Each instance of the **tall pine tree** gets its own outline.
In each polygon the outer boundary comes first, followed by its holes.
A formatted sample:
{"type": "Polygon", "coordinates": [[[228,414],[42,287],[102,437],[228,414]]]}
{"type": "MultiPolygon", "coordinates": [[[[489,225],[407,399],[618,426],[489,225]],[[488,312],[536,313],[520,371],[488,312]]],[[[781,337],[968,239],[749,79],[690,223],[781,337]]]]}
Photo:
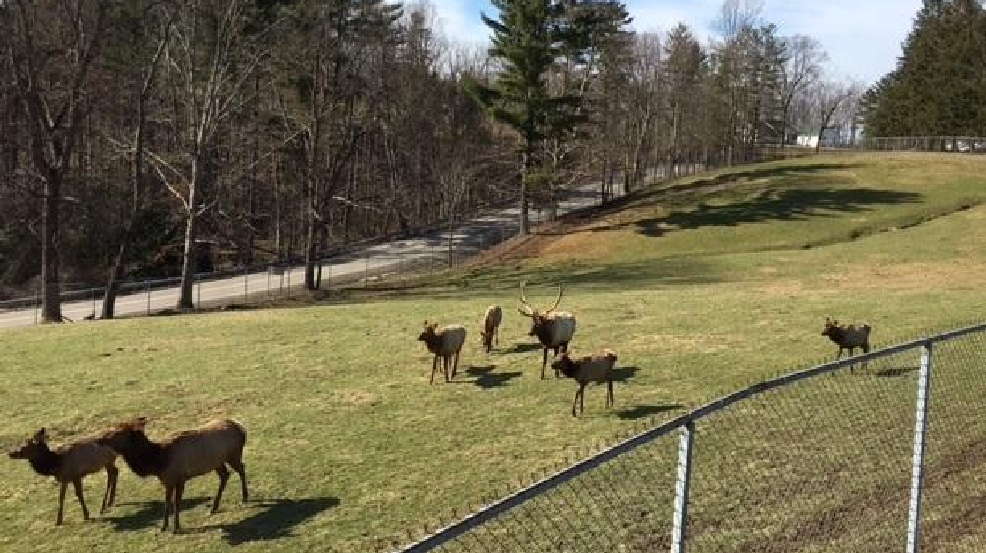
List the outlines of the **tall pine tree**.
{"type": "Polygon", "coordinates": [[[547,86],[547,76],[556,63],[566,43],[566,33],[561,25],[566,6],[554,0],[492,0],[492,4],[501,12],[497,20],[482,14],[482,20],[493,32],[489,54],[502,63],[502,69],[492,86],[487,86],[473,80],[465,82],[467,89],[488,113],[491,118],[512,128],[518,133],[521,177],[519,205],[519,234],[528,234],[528,189],[536,173],[535,152],[541,142],[549,135],[559,135],[562,129],[574,126],[580,118],[578,111],[580,100],[578,96],[567,94],[551,96],[547,86]]]}

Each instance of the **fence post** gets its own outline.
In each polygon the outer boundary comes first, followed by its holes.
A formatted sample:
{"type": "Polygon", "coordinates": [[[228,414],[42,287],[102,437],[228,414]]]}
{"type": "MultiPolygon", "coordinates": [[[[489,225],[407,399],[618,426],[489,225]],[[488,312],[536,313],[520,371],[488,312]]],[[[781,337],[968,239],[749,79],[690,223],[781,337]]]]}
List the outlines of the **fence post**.
{"type": "Polygon", "coordinates": [[[244,303],[248,302],[248,267],[246,264],[244,267],[244,303]]]}
{"type": "Polygon", "coordinates": [[[147,300],[146,315],[150,315],[151,306],[151,302],[150,293],[151,295],[150,286],[150,281],[145,279],[145,284],[147,300]]]}
{"type": "Polygon", "coordinates": [[[34,318],[34,324],[37,325],[39,320],[39,313],[41,308],[40,293],[36,290],[35,296],[35,300],[34,305],[35,303],[34,318]]]}
{"type": "Polygon", "coordinates": [[[923,484],[923,469],[927,424],[928,408],[932,362],[932,342],[927,342],[921,348],[921,360],[917,394],[915,427],[913,451],[911,491],[910,495],[907,543],[906,553],[919,553],[921,544],[921,496],[923,484]]]}
{"type": "Polygon", "coordinates": [[[694,421],[690,421],[682,427],[679,443],[677,473],[675,493],[671,553],[684,553],[686,549],[686,535],[692,462],[692,454],[695,430],[694,421]]]}

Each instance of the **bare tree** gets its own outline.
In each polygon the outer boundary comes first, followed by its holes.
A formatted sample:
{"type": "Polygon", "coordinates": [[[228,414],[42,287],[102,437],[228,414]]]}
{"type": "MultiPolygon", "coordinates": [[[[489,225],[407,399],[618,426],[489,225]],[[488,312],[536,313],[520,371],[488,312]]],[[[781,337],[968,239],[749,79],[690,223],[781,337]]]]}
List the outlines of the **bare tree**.
{"type": "Polygon", "coordinates": [[[791,114],[792,106],[796,98],[803,95],[815,85],[822,75],[822,65],[828,58],[817,39],[803,35],[795,35],[785,40],[788,59],[783,68],[783,90],[782,95],[783,133],[782,148],[787,142],[787,132],[791,125],[791,114]]]}
{"type": "Polygon", "coordinates": [[[194,307],[193,290],[197,258],[197,242],[200,218],[216,204],[218,178],[209,164],[215,162],[218,133],[222,127],[249,99],[253,77],[266,51],[262,46],[263,33],[248,36],[243,30],[251,3],[247,0],[226,0],[209,6],[199,0],[179,0],[172,8],[177,10],[172,38],[164,52],[165,62],[172,87],[172,142],[178,147],[167,152],[147,150],[147,159],[169,191],[179,201],[185,222],[180,291],[177,307],[183,309],[194,307]]]}
{"type": "Polygon", "coordinates": [[[817,104],[819,121],[818,141],[814,151],[818,153],[823,143],[826,129],[832,128],[830,124],[834,120],[850,121],[864,88],[857,83],[851,83],[832,81],[820,83],[815,92],[817,104]],[[836,117],[840,111],[845,113],[846,117],[836,117]]]}
{"type": "Polygon", "coordinates": [[[41,221],[41,297],[42,321],[61,322],[58,246],[60,214],[64,183],[71,170],[80,127],[87,113],[86,85],[91,66],[99,51],[103,22],[111,0],[64,0],[60,2],[34,2],[26,0],[12,0],[1,13],[0,31],[7,37],[4,44],[10,75],[24,114],[30,139],[30,154],[36,172],[31,176],[40,183],[41,221]]]}

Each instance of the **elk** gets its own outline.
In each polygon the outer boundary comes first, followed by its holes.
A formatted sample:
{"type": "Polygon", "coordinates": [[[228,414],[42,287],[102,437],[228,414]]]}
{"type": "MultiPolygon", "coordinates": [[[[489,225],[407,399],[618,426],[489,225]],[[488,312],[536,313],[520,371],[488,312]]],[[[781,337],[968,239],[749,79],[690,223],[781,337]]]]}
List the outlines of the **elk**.
{"type": "Polygon", "coordinates": [[[482,325],[481,336],[482,342],[486,352],[489,353],[491,350],[495,339],[498,346],[498,330],[502,320],[502,309],[497,305],[490,305],[487,309],[484,315],[482,325]]]}
{"type": "Polygon", "coordinates": [[[85,521],[90,518],[83,494],[82,481],[85,476],[104,470],[107,472],[107,484],[100,511],[100,515],[114,504],[119,470],[115,465],[116,454],[112,449],[98,444],[92,440],[84,440],[64,445],[51,451],[47,443],[47,433],[45,428],[41,428],[18,449],[7,454],[13,459],[26,459],[37,474],[44,476],[52,476],[60,485],[58,510],[55,525],[63,524],[64,501],[67,487],[71,481],[82,510],[85,521]]]}
{"type": "Polygon", "coordinates": [[[439,329],[436,322],[428,324],[427,319],[424,323],[424,328],[418,337],[418,341],[423,341],[428,349],[434,356],[430,384],[433,384],[435,372],[436,372],[438,359],[442,359],[445,381],[449,382],[456,375],[458,362],[461,349],[465,341],[466,329],[460,325],[448,325],[439,329]],[[454,355],[454,362],[452,366],[451,379],[449,373],[449,366],[454,355]]]}
{"type": "Polygon", "coordinates": [[[164,520],[161,531],[167,531],[172,508],[174,513],[174,532],[178,533],[180,529],[179,513],[185,485],[188,480],[214,471],[219,476],[219,486],[210,512],[215,513],[218,509],[223,492],[229,477],[227,465],[238,473],[244,502],[248,500],[247,480],[242,455],[246,440],[246,431],[240,423],[230,419],[213,420],[200,427],[176,433],[159,442],[151,441],[145,434],[146,417],[138,418],[121,423],[98,438],[96,442],[110,447],[123,457],[126,463],[134,473],[141,477],[156,476],[165,488],[165,507],[164,520]]]}
{"type": "Polygon", "coordinates": [[[613,372],[617,358],[616,353],[609,349],[605,349],[600,352],[575,359],[571,358],[567,352],[556,355],[552,363],[552,367],[566,376],[575,380],[579,384],[579,388],[576,392],[572,408],[572,417],[576,416],[576,402],[580,407],[580,414],[584,412],[584,388],[591,382],[606,383],[607,387],[606,402],[606,409],[614,404],[613,391],[613,372]]]}
{"type": "MultiPolygon", "coordinates": [[[[560,303],[564,290],[564,286],[559,286],[558,296],[554,304],[549,308],[542,312],[531,306],[526,297],[525,292],[526,281],[520,283],[520,300],[523,305],[519,310],[520,314],[532,318],[532,326],[528,336],[536,336],[543,347],[543,357],[541,379],[544,379],[548,356],[548,350],[553,348],[553,356],[561,352],[567,352],[569,343],[572,339],[576,328],[576,319],[571,313],[555,310],[560,303]]],[[[559,378],[559,373],[556,368],[555,375],[559,378]]]]}
{"type": "MultiPolygon", "coordinates": [[[[855,349],[858,347],[862,349],[863,353],[868,353],[870,349],[869,338],[872,328],[869,324],[864,324],[860,326],[850,325],[840,325],[838,321],[826,317],[822,335],[827,337],[839,347],[837,359],[841,358],[843,349],[848,350],[849,355],[852,356],[855,349]]],[[[852,366],[849,371],[852,372],[852,366]]]]}

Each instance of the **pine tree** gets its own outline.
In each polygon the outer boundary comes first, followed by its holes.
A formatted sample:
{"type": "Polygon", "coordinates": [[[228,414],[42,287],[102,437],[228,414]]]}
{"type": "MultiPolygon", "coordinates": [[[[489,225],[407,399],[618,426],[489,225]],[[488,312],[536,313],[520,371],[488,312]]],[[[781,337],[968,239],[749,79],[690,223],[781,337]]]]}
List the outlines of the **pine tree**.
{"type": "Polygon", "coordinates": [[[492,5],[501,11],[497,20],[482,14],[482,21],[493,31],[492,44],[489,53],[504,65],[493,86],[486,86],[473,80],[465,82],[467,89],[493,119],[510,127],[518,133],[521,171],[519,207],[519,234],[528,234],[528,187],[536,176],[534,154],[539,144],[548,136],[574,126],[579,119],[578,109],[581,101],[578,96],[567,94],[551,96],[548,91],[546,78],[565,46],[565,33],[560,24],[566,6],[553,0],[493,0],[492,5]]]}
{"type": "Polygon", "coordinates": [[[925,0],[914,21],[914,25],[903,46],[902,54],[894,71],[884,77],[865,94],[863,104],[863,115],[868,135],[875,136],[986,135],[986,41],[983,37],[986,26],[986,11],[978,0],[925,0]]]}

